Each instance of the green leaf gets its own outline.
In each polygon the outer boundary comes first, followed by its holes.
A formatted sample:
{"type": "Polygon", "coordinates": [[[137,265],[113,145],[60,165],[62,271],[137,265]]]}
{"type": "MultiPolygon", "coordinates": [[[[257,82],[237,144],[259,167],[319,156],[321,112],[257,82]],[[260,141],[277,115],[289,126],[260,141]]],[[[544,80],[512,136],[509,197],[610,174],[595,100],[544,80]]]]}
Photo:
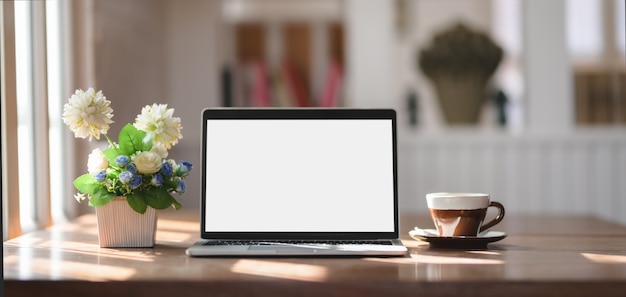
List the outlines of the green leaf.
{"type": "Polygon", "coordinates": [[[117,194],[108,192],[104,187],[100,187],[96,189],[94,193],[89,200],[89,205],[95,207],[104,205],[108,203],[113,200],[116,196],[116,195],[117,194]]]}
{"type": "Polygon", "coordinates": [[[149,151],[152,149],[153,143],[153,135],[150,133],[146,133],[145,137],[142,139],[143,147],[141,151],[149,151]]]}
{"type": "Polygon", "coordinates": [[[137,193],[135,194],[129,194],[126,198],[128,203],[132,209],[141,214],[145,213],[147,209],[147,205],[146,201],[143,196],[143,195],[137,193]]]}
{"type": "Polygon", "coordinates": [[[73,184],[77,190],[83,193],[91,195],[94,195],[97,189],[102,187],[101,183],[98,182],[93,175],[92,175],[88,173],[82,175],[74,180],[73,184]]]}
{"type": "Polygon", "coordinates": [[[178,181],[179,180],[169,179],[166,177],[164,177],[163,187],[164,187],[167,189],[173,190],[177,187],[178,183],[178,181]]]}
{"type": "Polygon", "coordinates": [[[102,151],[103,154],[107,159],[110,165],[116,165],[116,160],[115,162],[116,157],[120,155],[120,151],[115,148],[109,148],[102,151]]]}
{"type": "Polygon", "coordinates": [[[148,205],[156,209],[165,209],[171,206],[175,201],[173,197],[162,187],[153,188],[145,192],[146,196],[146,201],[148,205]]]}
{"type": "Polygon", "coordinates": [[[130,156],[136,152],[144,150],[144,143],[143,139],[145,138],[147,133],[143,131],[138,130],[131,124],[126,124],[120,132],[119,137],[119,148],[121,153],[125,155],[130,156]]]}
{"type": "Polygon", "coordinates": [[[181,204],[172,197],[173,202],[172,205],[176,211],[177,210],[178,210],[182,208],[182,204],[181,204]]]}

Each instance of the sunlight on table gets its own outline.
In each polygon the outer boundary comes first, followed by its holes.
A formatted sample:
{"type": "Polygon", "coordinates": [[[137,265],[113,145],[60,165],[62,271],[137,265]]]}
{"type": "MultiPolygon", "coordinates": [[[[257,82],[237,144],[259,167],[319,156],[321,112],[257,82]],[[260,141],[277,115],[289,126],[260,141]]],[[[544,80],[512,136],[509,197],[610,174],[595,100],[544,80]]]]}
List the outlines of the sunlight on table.
{"type": "MultiPolygon", "coordinates": [[[[64,260],[41,258],[36,257],[29,261],[20,263],[25,265],[20,265],[20,274],[24,277],[28,276],[22,274],[35,275],[49,275],[51,279],[70,279],[92,281],[126,280],[135,275],[136,269],[123,267],[98,264],[83,263],[79,262],[64,260]]],[[[6,265],[17,262],[18,256],[10,256],[4,259],[6,265]]]]}
{"type": "Polygon", "coordinates": [[[257,260],[243,259],[236,262],[231,269],[232,272],[262,276],[289,279],[293,280],[317,282],[326,280],[327,276],[327,269],[324,267],[307,264],[300,264],[277,262],[271,261],[257,260]]]}
{"type": "Polygon", "coordinates": [[[626,255],[613,255],[601,254],[585,253],[581,253],[581,255],[585,257],[585,258],[594,262],[601,263],[616,263],[614,264],[622,263],[626,263],[626,255]]]}

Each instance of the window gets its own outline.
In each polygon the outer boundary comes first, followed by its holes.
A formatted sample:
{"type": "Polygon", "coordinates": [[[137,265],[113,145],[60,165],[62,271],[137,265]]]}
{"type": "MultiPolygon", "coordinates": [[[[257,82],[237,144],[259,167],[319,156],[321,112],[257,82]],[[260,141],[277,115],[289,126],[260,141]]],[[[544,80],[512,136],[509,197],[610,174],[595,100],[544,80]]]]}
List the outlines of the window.
{"type": "Polygon", "coordinates": [[[572,58],[578,60],[582,59],[587,60],[600,60],[603,53],[604,42],[602,31],[602,1],[574,0],[569,0],[566,4],[566,20],[567,44],[572,58]]]}
{"type": "Polygon", "coordinates": [[[622,58],[626,59],[626,1],[622,0],[615,0],[615,10],[614,8],[615,16],[615,26],[617,29],[617,33],[616,31],[618,49],[620,54],[622,58]]]}
{"type": "Polygon", "coordinates": [[[67,26],[68,1],[47,1],[46,6],[47,76],[49,139],[50,181],[50,197],[51,213],[53,221],[63,221],[68,217],[65,211],[69,198],[73,195],[68,186],[70,183],[69,178],[67,153],[69,147],[67,130],[63,124],[62,120],[63,106],[69,94],[69,87],[67,81],[68,73],[67,69],[69,64],[66,46],[67,32],[63,30],[67,26]]]}
{"type": "Polygon", "coordinates": [[[68,195],[66,175],[58,173],[69,166],[63,156],[66,150],[61,115],[64,95],[62,95],[65,75],[63,69],[67,69],[67,61],[62,58],[64,33],[60,15],[67,10],[63,1],[2,1],[2,89],[3,149],[2,162],[3,190],[2,194],[4,239],[16,236],[23,232],[50,225],[54,216],[54,220],[63,220],[63,202],[59,197],[68,195]]]}
{"type": "Polygon", "coordinates": [[[576,120],[577,124],[584,125],[591,125],[626,124],[626,44],[625,1],[621,0],[588,1],[583,0],[566,1],[567,33],[567,43],[574,71],[576,120]]]}
{"type": "Polygon", "coordinates": [[[523,104],[524,88],[522,58],[523,54],[522,19],[521,11],[523,6],[520,0],[492,0],[493,11],[492,15],[493,19],[492,34],[497,43],[503,47],[505,54],[495,78],[501,86],[508,97],[509,101],[507,106],[508,126],[511,130],[517,132],[522,130],[524,123],[523,104]]]}
{"type": "Polygon", "coordinates": [[[35,170],[35,143],[34,100],[33,45],[33,3],[28,1],[17,1],[15,5],[15,39],[16,79],[16,94],[18,127],[18,160],[20,223],[22,230],[28,231],[35,228],[36,214],[36,200],[35,185],[36,181],[35,170]]]}

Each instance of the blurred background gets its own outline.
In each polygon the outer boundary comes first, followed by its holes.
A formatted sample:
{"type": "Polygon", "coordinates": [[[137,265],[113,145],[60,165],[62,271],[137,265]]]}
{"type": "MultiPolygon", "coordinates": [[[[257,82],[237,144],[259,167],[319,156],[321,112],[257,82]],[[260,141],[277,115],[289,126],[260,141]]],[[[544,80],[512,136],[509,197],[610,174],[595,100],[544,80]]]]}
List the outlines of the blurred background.
{"type": "Polygon", "coordinates": [[[439,191],[469,191],[489,193],[512,213],[560,213],[589,214],[626,224],[626,82],[625,1],[621,0],[463,0],[182,0],[52,0],[46,1],[3,3],[3,71],[8,71],[3,84],[3,127],[19,127],[8,132],[3,128],[3,196],[4,226],[29,230],[94,210],[73,200],[72,180],[85,171],[85,160],[93,147],[107,145],[76,140],[61,123],[62,106],[76,88],[101,90],[112,103],[115,123],[109,133],[115,136],[125,123],[132,122],[145,104],[167,103],[182,120],[184,138],[171,150],[170,157],[187,160],[195,165],[182,202],[185,208],[200,207],[200,110],[209,107],[331,107],[394,108],[398,114],[399,190],[401,211],[425,212],[425,193],[439,191]],[[7,176],[12,167],[19,170],[19,177],[7,176]]]}

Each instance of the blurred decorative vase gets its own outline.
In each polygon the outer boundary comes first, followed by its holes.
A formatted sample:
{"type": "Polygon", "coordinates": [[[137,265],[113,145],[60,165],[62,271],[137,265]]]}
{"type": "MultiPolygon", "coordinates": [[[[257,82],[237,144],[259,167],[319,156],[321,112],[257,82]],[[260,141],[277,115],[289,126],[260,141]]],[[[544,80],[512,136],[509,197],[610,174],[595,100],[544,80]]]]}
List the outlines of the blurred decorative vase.
{"type": "Polygon", "coordinates": [[[488,35],[473,30],[462,24],[458,24],[436,35],[431,45],[419,52],[418,66],[434,85],[445,120],[449,124],[477,124],[481,109],[487,97],[486,92],[487,83],[497,68],[503,56],[503,50],[491,40],[488,35]]]}
{"type": "Polygon", "coordinates": [[[95,208],[96,213],[100,248],[101,247],[136,248],[141,247],[154,247],[155,241],[157,219],[156,210],[151,207],[147,207],[146,211],[143,215],[132,209],[124,197],[119,197],[106,204],[95,208]]]}
{"type": "Polygon", "coordinates": [[[462,124],[476,124],[479,119],[482,107],[486,99],[486,92],[485,94],[486,83],[482,78],[474,76],[460,77],[448,77],[440,76],[434,83],[439,100],[438,101],[446,122],[453,125],[462,124]]]}

